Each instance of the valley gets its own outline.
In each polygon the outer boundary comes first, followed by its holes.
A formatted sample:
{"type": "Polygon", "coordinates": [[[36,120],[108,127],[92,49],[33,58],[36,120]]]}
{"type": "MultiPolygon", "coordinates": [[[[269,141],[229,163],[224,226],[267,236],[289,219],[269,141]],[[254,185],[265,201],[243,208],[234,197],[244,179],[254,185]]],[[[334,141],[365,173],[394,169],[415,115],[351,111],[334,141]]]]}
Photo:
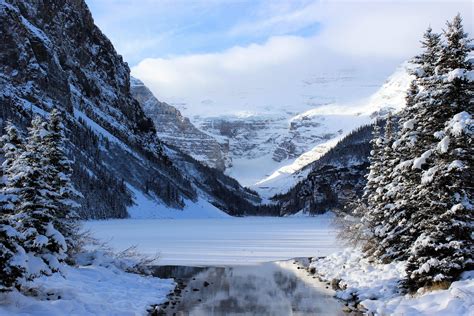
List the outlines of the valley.
{"type": "Polygon", "coordinates": [[[471,315],[474,293],[473,222],[474,88],[474,47],[470,38],[472,2],[467,1],[422,3],[398,0],[385,2],[293,1],[264,1],[0,0],[0,314],[41,316],[178,315],[395,315],[419,316],[471,315]]]}
{"type": "Polygon", "coordinates": [[[349,88],[360,88],[357,94],[341,97],[341,103],[328,102],[334,91],[341,87],[341,93],[348,89],[343,74],[327,80],[323,77],[315,81],[301,92],[319,91],[321,100],[325,100],[329,103],[305,110],[310,102],[304,101],[304,105],[298,105],[301,100],[296,100],[286,111],[278,110],[277,106],[264,109],[257,108],[253,111],[239,111],[237,104],[233,114],[226,108],[227,113],[218,116],[192,115],[198,106],[193,104],[163,105],[148,88],[146,99],[137,98],[155,121],[155,125],[174,133],[172,137],[158,130],[158,134],[163,141],[174,145],[201,162],[224,171],[228,175],[238,180],[241,185],[256,191],[266,200],[275,195],[284,193],[307,175],[302,169],[320,157],[356,128],[372,123],[377,118],[382,118],[390,111],[398,111],[403,107],[405,93],[410,82],[409,67],[405,62],[374,91],[376,84],[370,85],[354,74],[350,79],[349,88]],[[162,118],[152,114],[153,109],[175,113],[175,118],[170,121],[167,116],[162,118]],[[171,122],[175,122],[172,127],[166,126],[171,122]],[[188,112],[189,118],[184,117],[188,112]]]}

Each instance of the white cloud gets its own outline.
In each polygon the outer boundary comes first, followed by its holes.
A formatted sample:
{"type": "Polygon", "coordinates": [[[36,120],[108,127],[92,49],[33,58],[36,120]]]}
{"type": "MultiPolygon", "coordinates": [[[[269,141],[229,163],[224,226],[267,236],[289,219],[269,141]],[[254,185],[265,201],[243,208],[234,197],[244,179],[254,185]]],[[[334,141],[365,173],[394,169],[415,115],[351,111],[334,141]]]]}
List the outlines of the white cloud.
{"type": "Polygon", "coordinates": [[[230,30],[229,34],[234,35],[240,35],[271,34],[282,34],[294,32],[318,22],[318,11],[321,6],[321,3],[312,3],[302,6],[296,6],[295,8],[289,3],[277,1],[278,7],[272,6],[269,8],[261,9],[262,18],[255,21],[244,22],[235,26],[230,30]]]}
{"type": "Polygon", "coordinates": [[[435,30],[440,31],[446,20],[451,18],[458,12],[464,14],[466,30],[472,33],[472,21],[468,20],[473,7],[470,2],[446,2],[376,1],[370,2],[352,1],[348,2],[325,1],[283,11],[279,8],[273,16],[261,16],[259,20],[236,25],[230,32],[239,33],[278,33],[278,29],[298,29],[317,21],[321,23],[322,29],[316,36],[305,38],[297,36],[272,36],[264,44],[254,44],[244,47],[235,47],[218,53],[181,56],[167,58],[145,59],[132,69],[132,74],[143,80],[162,101],[178,104],[185,104],[187,115],[234,113],[240,111],[264,111],[268,108],[295,111],[304,111],[319,104],[339,102],[370,95],[395,68],[397,64],[410,57],[418,51],[420,37],[428,25],[432,25],[435,30]]]}
{"type": "Polygon", "coordinates": [[[326,27],[321,35],[321,39],[327,46],[340,51],[345,51],[349,54],[359,56],[378,55],[376,56],[402,57],[406,58],[418,51],[420,38],[425,29],[430,25],[437,31],[441,32],[445,22],[459,12],[464,15],[466,29],[472,34],[472,18],[473,3],[469,1],[458,2],[454,1],[381,1],[368,3],[359,1],[353,1],[349,3],[337,3],[321,7],[320,19],[326,27]]]}
{"type": "Polygon", "coordinates": [[[321,47],[318,43],[318,38],[304,38],[292,36],[271,37],[262,45],[253,44],[246,47],[235,47],[220,53],[193,55],[170,58],[145,59],[132,69],[132,74],[143,80],[160,100],[177,104],[186,103],[186,115],[232,113],[244,111],[259,112],[278,109],[292,111],[300,111],[309,109],[320,103],[343,101],[346,95],[364,96],[367,90],[373,91],[375,82],[380,81],[381,77],[374,77],[381,71],[368,67],[370,60],[363,59],[355,61],[341,54],[321,47]]]}

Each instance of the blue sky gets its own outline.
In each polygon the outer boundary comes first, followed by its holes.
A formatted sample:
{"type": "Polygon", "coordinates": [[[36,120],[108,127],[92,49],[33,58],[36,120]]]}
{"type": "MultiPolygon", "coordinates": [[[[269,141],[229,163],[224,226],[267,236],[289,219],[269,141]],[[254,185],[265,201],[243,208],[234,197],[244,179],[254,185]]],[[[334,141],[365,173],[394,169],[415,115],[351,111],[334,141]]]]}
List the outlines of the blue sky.
{"type": "Polygon", "coordinates": [[[473,2],[465,0],[266,0],[85,0],[91,9],[95,22],[112,41],[117,50],[131,66],[132,75],[142,80],[160,100],[175,105],[188,116],[230,113],[242,111],[261,111],[279,108],[299,112],[314,106],[312,99],[322,103],[341,103],[370,96],[400,64],[414,56],[419,50],[422,34],[430,24],[436,32],[441,32],[447,20],[460,12],[464,18],[466,31],[473,33],[473,2]],[[331,84],[306,86],[304,82],[320,82],[332,77],[331,84]],[[351,78],[343,84],[336,78],[351,78]]]}
{"type": "Polygon", "coordinates": [[[316,20],[303,20],[300,24],[280,21],[279,25],[270,25],[259,30],[240,30],[256,21],[277,17],[284,13],[301,11],[311,4],[311,1],[257,1],[247,0],[200,1],[180,0],[176,1],[158,0],[129,1],[125,0],[87,0],[96,23],[111,39],[118,50],[132,66],[145,58],[167,57],[171,56],[202,53],[209,53],[223,50],[237,45],[243,46],[255,43],[263,43],[271,36],[284,35],[311,36],[317,33],[322,25],[316,20]]]}

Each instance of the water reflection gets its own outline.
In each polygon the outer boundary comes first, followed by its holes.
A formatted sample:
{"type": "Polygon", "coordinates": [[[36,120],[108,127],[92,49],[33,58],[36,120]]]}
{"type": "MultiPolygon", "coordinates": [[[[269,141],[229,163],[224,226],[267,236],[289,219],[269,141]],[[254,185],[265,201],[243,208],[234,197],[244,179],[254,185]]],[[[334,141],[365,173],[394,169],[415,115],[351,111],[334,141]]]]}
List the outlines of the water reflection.
{"type": "Polygon", "coordinates": [[[170,275],[161,274],[163,276],[187,279],[182,290],[178,291],[177,298],[162,307],[163,314],[170,315],[304,315],[344,315],[341,303],[333,298],[331,290],[326,289],[326,285],[316,280],[305,270],[293,261],[287,262],[269,263],[253,266],[196,268],[195,275],[191,277],[193,268],[187,267],[168,267],[170,275]]]}

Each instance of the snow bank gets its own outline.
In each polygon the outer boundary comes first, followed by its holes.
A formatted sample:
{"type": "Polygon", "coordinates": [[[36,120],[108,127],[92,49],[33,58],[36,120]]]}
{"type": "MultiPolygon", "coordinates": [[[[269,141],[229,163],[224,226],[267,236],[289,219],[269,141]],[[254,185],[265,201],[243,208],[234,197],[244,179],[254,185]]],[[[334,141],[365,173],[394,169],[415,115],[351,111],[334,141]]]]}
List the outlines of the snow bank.
{"type": "Polygon", "coordinates": [[[35,280],[31,285],[38,293],[37,297],[23,295],[18,292],[0,294],[0,315],[46,315],[50,316],[61,315],[144,315],[151,304],[158,304],[164,302],[168,293],[174,289],[174,283],[171,279],[166,280],[123,272],[117,268],[92,265],[79,267],[64,267],[64,277],[58,274],[48,277],[42,277],[35,280]]]}
{"type": "Polygon", "coordinates": [[[452,283],[449,289],[430,292],[413,296],[409,295],[399,295],[398,290],[398,283],[404,276],[405,263],[401,262],[383,265],[370,263],[364,258],[358,249],[348,248],[340,252],[335,253],[325,258],[319,259],[311,263],[311,267],[314,267],[323,279],[330,281],[334,279],[340,280],[339,285],[343,290],[337,291],[337,297],[347,300],[354,298],[360,300],[360,304],[370,313],[377,315],[427,315],[434,316],[455,315],[459,316],[466,315],[472,315],[474,304],[474,272],[465,273],[463,280],[452,283]]]}

